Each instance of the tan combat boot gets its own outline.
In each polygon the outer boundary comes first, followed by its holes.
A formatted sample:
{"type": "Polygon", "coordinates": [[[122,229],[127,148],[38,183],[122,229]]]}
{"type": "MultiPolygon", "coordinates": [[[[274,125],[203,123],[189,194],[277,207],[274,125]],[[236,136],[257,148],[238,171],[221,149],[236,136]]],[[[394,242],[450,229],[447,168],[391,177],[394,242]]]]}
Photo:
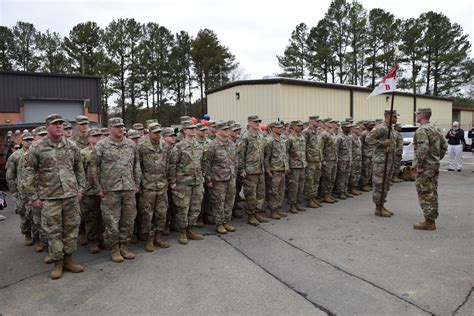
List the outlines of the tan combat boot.
{"type": "Polygon", "coordinates": [[[368,185],[364,185],[361,187],[361,191],[366,192],[370,192],[371,190],[370,186],[368,185]]]}
{"type": "Polygon", "coordinates": [[[324,198],[323,198],[322,202],[327,203],[334,203],[334,202],[333,198],[332,200],[329,194],[324,194],[324,198]]]}
{"type": "Polygon", "coordinates": [[[64,270],[66,270],[73,273],[79,273],[84,271],[84,269],[83,267],[72,260],[72,255],[64,254],[64,267],[63,265],[64,270]]]}
{"type": "Polygon", "coordinates": [[[40,240],[36,240],[35,243],[35,251],[39,253],[39,252],[43,252],[43,246],[40,240]]]}
{"type": "Polygon", "coordinates": [[[220,224],[222,225],[217,225],[216,230],[217,233],[222,234],[227,234],[227,230],[225,229],[224,225],[220,224]]]}
{"type": "Polygon", "coordinates": [[[170,246],[170,244],[162,239],[161,238],[161,233],[157,232],[155,235],[155,242],[158,247],[163,248],[169,248],[170,246]]]}
{"type": "Polygon", "coordinates": [[[83,234],[79,234],[79,243],[82,247],[83,246],[88,244],[88,241],[85,235],[83,234]]]}
{"type": "Polygon", "coordinates": [[[348,192],[354,196],[358,196],[361,195],[361,192],[358,191],[354,189],[352,189],[348,192]]]}
{"type": "Polygon", "coordinates": [[[376,205],[375,211],[375,215],[381,217],[390,217],[390,214],[386,212],[383,210],[383,206],[381,205],[376,205]]]}
{"type": "Polygon", "coordinates": [[[34,242],[33,241],[31,234],[32,233],[26,233],[25,236],[25,245],[28,246],[32,246],[34,242]]]}
{"type": "Polygon", "coordinates": [[[290,207],[289,212],[293,214],[297,214],[298,212],[297,208],[295,204],[292,204],[290,207]]]}
{"type": "Polygon", "coordinates": [[[393,214],[395,213],[391,211],[386,208],[384,207],[386,206],[383,206],[383,210],[391,216],[395,215],[393,214]]]}
{"type": "Polygon", "coordinates": [[[352,198],[355,196],[349,192],[348,192],[343,193],[347,196],[345,197],[352,198]]]}
{"type": "Polygon", "coordinates": [[[297,210],[302,212],[306,211],[306,208],[303,208],[302,205],[301,207],[299,203],[296,203],[296,208],[297,210]]]}
{"type": "Polygon", "coordinates": [[[271,218],[277,220],[281,219],[281,217],[278,213],[278,211],[274,210],[272,210],[271,213],[271,218]]]}
{"type": "Polygon", "coordinates": [[[250,214],[249,216],[248,214],[248,218],[247,223],[254,226],[257,226],[261,223],[256,219],[254,214],[250,214]]]}
{"type": "Polygon", "coordinates": [[[124,261],[124,259],[120,252],[120,249],[118,244],[112,247],[111,253],[112,261],[118,263],[120,263],[124,261]]]}
{"type": "Polygon", "coordinates": [[[164,235],[169,235],[170,233],[171,228],[171,224],[170,222],[166,222],[164,229],[162,233],[164,235]]]}
{"type": "Polygon", "coordinates": [[[345,200],[349,197],[343,192],[339,194],[338,198],[342,200],[345,200]]]}
{"type": "Polygon", "coordinates": [[[128,248],[127,244],[120,244],[120,253],[124,259],[128,259],[131,260],[135,258],[135,254],[131,252],[128,248]]]}
{"type": "Polygon", "coordinates": [[[262,216],[257,213],[255,215],[256,220],[260,222],[261,223],[266,223],[270,221],[266,218],[262,216]]]}
{"type": "Polygon", "coordinates": [[[396,177],[393,177],[392,182],[395,183],[399,183],[403,181],[402,178],[401,180],[398,176],[394,176],[396,177]]]}
{"type": "Polygon", "coordinates": [[[154,240],[153,236],[148,236],[146,243],[145,250],[148,252],[154,252],[155,248],[154,250],[154,240]]]}
{"type": "Polygon", "coordinates": [[[183,230],[180,230],[178,237],[178,242],[183,245],[189,244],[188,243],[187,235],[186,233],[186,229],[181,229],[183,230]]]}
{"type": "Polygon", "coordinates": [[[322,207],[322,204],[315,198],[317,197],[313,197],[313,202],[317,205],[319,206],[317,207],[322,207]]]}
{"type": "Polygon", "coordinates": [[[421,230],[434,230],[436,229],[435,220],[425,219],[425,221],[414,225],[414,229],[421,230]]]}
{"type": "Polygon", "coordinates": [[[49,264],[53,263],[54,261],[51,257],[49,253],[49,251],[45,251],[45,255],[43,261],[44,259],[44,263],[49,264]]]}
{"type": "Polygon", "coordinates": [[[237,229],[233,226],[227,223],[226,223],[222,225],[224,226],[224,228],[229,232],[235,232],[236,230],[237,229]]]}
{"type": "Polygon", "coordinates": [[[204,238],[205,237],[194,230],[190,227],[188,227],[187,232],[187,237],[192,240],[203,240],[204,238]]]}
{"type": "Polygon", "coordinates": [[[276,211],[279,216],[283,218],[283,217],[287,217],[289,215],[284,211],[282,210],[278,210],[276,211]]]}
{"type": "Polygon", "coordinates": [[[307,207],[312,208],[319,208],[319,205],[315,202],[314,198],[310,198],[312,199],[308,199],[307,202],[307,207]]]}
{"type": "Polygon", "coordinates": [[[61,259],[62,260],[55,261],[52,269],[49,275],[51,279],[55,280],[61,278],[63,273],[63,260],[61,259]]]}
{"type": "Polygon", "coordinates": [[[334,203],[340,202],[339,201],[339,199],[338,199],[332,195],[329,195],[330,199],[332,199],[334,203]]]}
{"type": "Polygon", "coordinates": [[[99,243],[98,241],[91,241],[90,243],[89,250],[91,254],[96,254],[100,252],[99,243]]]}

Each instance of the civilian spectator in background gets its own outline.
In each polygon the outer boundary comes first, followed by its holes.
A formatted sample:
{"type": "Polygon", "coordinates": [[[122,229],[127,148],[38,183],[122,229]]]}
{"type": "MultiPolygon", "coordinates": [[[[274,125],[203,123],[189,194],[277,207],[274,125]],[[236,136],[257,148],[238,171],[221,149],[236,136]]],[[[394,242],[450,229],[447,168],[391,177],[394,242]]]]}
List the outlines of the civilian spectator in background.
{"type": "Polygon", "coordinates": [[[462,156],[463,148],[464,132],[459,126],[459,121],[454,121],[452,125],[452,129],[449,130],[445,137],[448,139],[448,147],[449,171],[456,171],[461,172],[463,163],[462,156]]]}

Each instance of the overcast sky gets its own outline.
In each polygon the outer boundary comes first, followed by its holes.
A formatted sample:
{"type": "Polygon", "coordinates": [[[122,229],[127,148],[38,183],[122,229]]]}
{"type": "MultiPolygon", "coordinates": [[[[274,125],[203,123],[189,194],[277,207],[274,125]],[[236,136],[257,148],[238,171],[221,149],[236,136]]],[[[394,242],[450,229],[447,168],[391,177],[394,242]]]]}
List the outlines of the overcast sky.
{"type": "MultiPolygon", "coordinates": [[[[331,0],[275,0],[271,1],[241,0],[228,1],[222,0],[52,0],[48,1],[36,0],[0,0],[0,25],[11,27],[18,21],[32,22],[38,30],[43,32],[48,29],[58,32],[64,36],[79,22],[94,21],[104,28],[111,20],[121,18],[134,18],[141,23],[156,22],[168,28],[174,33],[184,30],[195,36],[200,29],[208,28],[215,31],[222,44],[229,48],[251,79],[255,79],[281,72],[275,56],[282,54],[290,36],[297,24],[304,22],[310,27],[315,26],[327,10],[331,0]]],[[[381,8],[394,14],[399,18],[417,17],[422,13],[430,11],[440,12],[462,26],[465,33],[469,33],[471,45],[474,41],[473,32],[473,8],[471,0],[454,0],[450,1],[430,0],[399,0],[395,1],[361,0],[362,4],[368,11],[373,8],[381,8]]]]}

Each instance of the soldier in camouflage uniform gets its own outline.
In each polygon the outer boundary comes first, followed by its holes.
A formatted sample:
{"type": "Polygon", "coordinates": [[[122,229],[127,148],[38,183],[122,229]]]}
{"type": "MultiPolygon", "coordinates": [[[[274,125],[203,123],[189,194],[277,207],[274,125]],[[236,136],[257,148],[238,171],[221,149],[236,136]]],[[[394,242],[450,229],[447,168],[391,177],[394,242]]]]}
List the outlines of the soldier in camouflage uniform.
{"type": "Polygon", "coordinates": [[[145,129],[142,123],[136,123],[132,125],[132,129],[138,132],[139,136],[141,137],[145,136],[145,129]]]}
{"type": "Polygon", "coordinates": [[[172,190],[172,199],[177,211],[176,216],[176,221],[180,232],[178,238],[178,242],[184,245],[188,243],[188,238],[194,240],[202,240],[204,237],[193,229],[197,224],[197,219],[200,212],[203,195],[203,170],[205,162],[202,147],[195,141],[195,132],[196,126],[190,122],[186,122],[183,126],[185,137],[182,141],[176,144],[172,150],[169,162],[169,173],[170,187],[172,190]]]}
{"type": "MultiPolygon", "coordinates": [[[[206,185],[204,188],[204,193],[201,211],[198,218],[197,227],[204,228],[204,221],[208,224],[215,224],[215,216],[213,211],[211,205],[209,190],[206,185]],[[203,219],[204,216],[204,220],[203,219]]],[[[197,123],[196,126],[196,141],[201,147],[204,150],[209,141],[206,136],[207,127],[201,123],[197,123]]]]}
{"type": "Polygon", "coordinates": [[[361,178],[362,164],[362,157],[361,142],[359,137],[361,131],[359,126],[354,126],[351,131],[352,131],[352,156],[351,171],[349,181],[349,185],[348,192],[353,195],[357,196],[361,194],[361,192],[357,190],[359,186],[360,176],[361,178]]]}
{"type": "Polygon", "coordinates": [[[338,159],[337,164],[336,187],[337,194],[339,199],[345,200],[349,197],[353,197],[353,195],[347,192],[349,179],[351,170],[352,152],[352,137],[350,137],[350,131],[353,126],[352,124],[347,122],[342,122],[342,133],[338,133],[337,144],[337,149],[338,151],[337,155],[338,159]]]}
{"type": "Polygon", "coordinates": [[[216,136],[215,137],[216,131],[216,122],[212,120],[209,120],[208,123],[208,127],[207,136],[208,142],[212,141],[216,136]]]}
{"type": "Polygon", "coordinates": [[[141,178],[141,174],[134,143],[123,135],[124,124],[121,118],[115,117],[109,119],[108,124],[110,133],[109,137],[98,142],[95,147],[92,153],[92,158],[91,171],[93,183],[101,199],[101,208],[102,218],[104,225],[104,241],[106,245],[112,249],[112,262],[122,262],[126,259],[134,259],[135,255],[129,251],[128,247],[134,227],[134,221],[137,214],[135,195],[138,190],[141,178]]]}
{"type": "Polygon", "coordinates": [[[229,139],[228,134],[229,126],[225,123],[216,123],[217,130],[215,139],[210,142],[206,147],[204,153],[206,158],[206,162],[204,176],[205,174],[206,184],[209,189],[210,195],[211,207],[215,214],[216,231],[220,234],[225,234],[228,232],[234,232],[235,228],[230,223],[232,215],[232,210],[235,198],[235,185],[237,165],[237,149],[235,143],[229,139]]]}
{"type": "Polygon", "coordinates": [[[100,192],[93,185],[91,170],[92,156],[92,152],[97,142],[101,140],[102,135],[99,129],[94,128],[88,131],[89,137],[89,146],[81,150],[82,161],[86,177],[86,185],[83,197],[81,203],[82,221],[84,222],[85,230],[85,235],[89,244],[89,249],[92,254],[96,254],[100,252],[99,245],[99,241],[101,240],[102,226],[100,207],[100,198],[97,194],[100,192]]]}
{"type": "Polygon", "coordinates": [[[49,254],[54,263],[50,276],[53,280],[61,277],[64,269],[74,273],[82,272],[83,268],[72,260],[72,253],[76,251],[77,245],[78,228],[80,223],[80,209],[79,202],[85,187],[85,177],[79,149],[75,144],[63,137],[63,125],[64,119],[58,114],[51,114],[45,119],[48,132],[48,137],[40,141],[30,148],[27,155],[24,173],[25,189],[33,207],[42,208],[42,225],[47,237],[49,246],[49,254]]]}
{"type": "Polygon", "coordinates": [[[137,146],[138,161],[139,161],[142,174],[142,182],[141,186],[142,192],[144,211],[143,221],[144,233],[147,236],[146,251],[150,252],[154,252],[154,241],[161,248],[167,248],[171,245],[160,238],[166,225],[166,217],[168,206],[168,198],[167,194],[168,184],[168,152],[165,147],[166,146],[161,140],[161,125],[157,123],[153,123],[149,127],[150,134],[147,140],[137,146]]]}
{"type": "Polygon", "coordinates": [[[29,246],[33,245],[34,240],[37,244],[37,247],[42,249],[41,242],[37,233],[31,233],[36,230],[32,218],[31,207],[28,203],[28,198],[25,191],[23,182],[24,178],[23,176],[25,164],[25,157],[34,138],[31,134],[27,133],[22,135],[22,148],[14,152],[8,159],[6,163],[6,179],[10,192],[16,199],[16,205],[17,211],[20,216],[20,226],[21,232],[25,237],[25,244],[29,246]]]}
{"type": "Polygon", "coordinates": [[[368,144],[365,140],[370,131],[374,128],[376,122],[372,121],[367,121],[366,125],[366,130],[361,133],[360,137],[362,156],[362,171],[361,175],[360,184],[361,191],[368,192],[371,190],[370,183],[371,183],[373,167],[372,160],[374,149],[375,149],[373,145],[368,144]]]}
{"type": "MultiPolygon", "coordinates": [[[[172,201],[172,191],[168,185],[167,193],[168,199],[168,205],[166,221],[165,227],[163,231],[163,235],[169,235],[172,225],[173,225],[175,231],[180,231],[176,226],[176,219],[175,221],[176,210],[174,204],[170,201],[172,201]]],[[[173,128],[169,127],[163,128],[162,135],[163,139],[164,147],[167,152],[168,162],[169,167],[169,161],[171,154],[171,152],[175,145],[177,136],[173,128]]],[[[168,183],[170,180],[168,177],[168,183]]],[[[168,174],[169,177],[169,171],[168,174]]]]}
{"type": "Polygon", "coordinates": [[[438,218],[438,195],[437,191],[440,163],[447,151],[447,144],[445,139],[439,130],[431,125],[429,121],[432,113],[431,108],[420,108],[416,114],[416,121],[422,125],[416,131],[414,137],[415,150],[414,165],[417,174],[415,182],[420,206],[423,212],[425,221],[414,225],[414,229],[425,230],[436,230],[435,220],[438,218]]]}
{"type": "Polygon", "coordinates": [[[131,129],[127,131],[127,138],[131,140],[135,145],[137,145],[142,142],[142,138],[145,138],[143,141],[143,142],[147,140],[148,139],[148,135],[147,137],[142,137],[139,131],[137,130],[131,129]]]}
{"type": "Polygon", "coordinates": [[[286,142],[286,149],[289,162],[289,168],[290,170],[288,176],[289,179],[288,184],[288,201],[290,205],[289,213],[298,213],[298,211],[305,211],[306,209],[300,206],[300,198],[304,190],[305,181],[305,169],[307,165],[306,160],[306,145],[304,136],[301,133],[303,126],[303,122],[299,120],[291,122],[292,132],[289,136],[286,142]]]}
{"type": "Polygon", "coordinates": [[[102,139],[103,139],[107,138],[110,134],[109,129],[106,127],[100,129],[100,133],[102,134],[102,139]]]}
{"type": "Polygon", "coordinates": [[[400,171],[401,163],[403,152],[403,137],[400,132],[401,132],[401,124],[397,124],[393,127],[395,128],[396,142],[395,159],[393,167],[394,168],[393,173],[392,182],[397,183],[404,181],[402,180],[398,177],[398,175],[400,171]]]}
{"type": "Polygon", "coordinates": [[[324,129],[321,133],[321,147],[323,156],[322,163],[322,167],[321,182],[320,186],[323,197],[323,202],[328,203],[332,203],[337,202],[331,195],[333,188],[334,176],[337,169],[337,158],[336,143],[333,137],[330,132],[332,128],[331,118],[323,119],[324,125],[324,129]]]}
{"type": "Polygon", "coordinates": [[[302,132],[305,139],[306,147],[306,157],[307,163],[305,179],[305,194],[307,201],[307,206],[311,208],[317,208],[322,206],[316,199],[318,194],[322,168],[321,136],[321,131],[318,127],[320,121],[319,116],[309,116],[309,127],[302,132]]]}
{"type": "Polygon", "coordinates": [[[66,138],[68,138],[72,137],[72,127],[71,123],[68,122],[64,122],[63,125],[64,125],[64,129],[63,136],[66,138]]]}
{"type": "MultiPolygon", "coordinates": [[[[375,213],[376,216],[385,217],[389,217],[394,214],[383,206],[388,192],[392,175],[395,152],[395,133],[393,129],[391,131],[390,139],[387,139],[389,129],[390,115],[390,110],[385,110],[385,121],[373,129],[367,136],[365,140],[367,144],[375,146],[372,160],[373,164],[373,176],[372,180],[374,188],[373,193],[373,200],[376,206],[375,213]],[[384,168],[385,162],[387,165],[387,172],[385,178],[384,193],[382,197],[382,188],[384,168]]],[[[393,111],[392,124],[396,124],[398,115],[395,111],[393,111]]]]}
{"type": "Polygon", "coordinates": [[[289,165],[285,142],[280,136],[283,125],[279,122],[274,122],[269,125],[271,133],[267,139],[264,152],[265,156],[266,188],[267,186],[267,202],[271,212],[271,217],[274,219],[279,219],[282,217],[287,217],[287,213],[281,209],[283,203],[285,191],[285,183],[286,175],[289,171],[289,165]]]}
{"type": "MultiPolygon", "coordinates": [[[[240,197],[240,193],[242,189],[242,177],[238,174],[237,173],[236,182],[236,193],[234,201],[234,204],[232,212],[232,216],[235,218],[242,218],[243,216],[238,210],[242,209],[241,208],[238,204],[238,203],[241,199],[240,197]]],[[[241,139],[241,128],[240,124],[236,123],[235,123],[230,127],[229,132],[229,139],[235,143],[237,148],[239,148],[240,143],[241,139]]]]}
{"type": "Polygon", "coordinates": [[[258,131],[261,120],[257,115],[248,116],[248,130],[242,137],[238,150],[239,154],[239,174],[242,178],[243,191],[246,201],[246,209],[248,217],[247,221],[250,225],[257,226],[261,223],[267,222],[269,220],[258,214],[263,208],[265,197],[264,153],[265,141],[258,131]]]}

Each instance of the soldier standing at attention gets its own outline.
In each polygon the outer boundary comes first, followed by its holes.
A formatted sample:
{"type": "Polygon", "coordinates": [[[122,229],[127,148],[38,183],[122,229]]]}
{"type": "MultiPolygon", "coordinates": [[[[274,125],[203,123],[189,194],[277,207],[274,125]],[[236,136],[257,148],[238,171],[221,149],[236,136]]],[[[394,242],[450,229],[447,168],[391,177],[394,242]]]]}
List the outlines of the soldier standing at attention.
{"type": "Polygon", "coordinates": [[[323,156],[322,163],[321,187],[321,191],[323,195],[323,202],[328,203],[333,203],[337,201],[331,196],[333,186],[333,175],[334,171],[337,167],[337,154],[335,149],[335,143],[330,133],[331,128],[331,124],[329,122],[333,119],[328,118],[323,120],[324,124],[324,129],[321,133],[321,147],[323,156]]]}
{"type": "Polygon", "coordinates": [[[137,214],[135,194],[138,190],[140,183],[140,177],[141,173],[135,150],[135,144],[130,140],[124,137],[124,124],[121,118],[115,117],[109,119],[108,123],[110,136],[97,143],[92,153],[92,158],[91,171],[93,183],[101,200],[101,209],[104,226],[104,243],[112,249],[112,262],[122,262],[126,259],[134,259],[135,255],[127,249],[130,241],[134,226],[134,221],[137,214]]]}
{"type": "Polygon", "coordinates": [[[267,200],[271,213],[271,217],[274,219],[279,219],[282,217],[287,217],[287,213],[281,209],[283,203],[285,191],[286,175],[289,171],[289,166],[285,143],[283,139],[280,137],[283,126],[282,122],[274,122],[269,125],[270,130],[270,134],[267,140],[264,151],[265,155],[265,165],[267,193],[268,193],[267,200]]]}
{"type": "Polygon", "coordinates": [[[436,230],[435,220],[438,218],[438,194],[437,192],[440,161],[446,153],[448,147],[445,140],[439,130],[432,126],[429,121],[432,113],[431,108],[420,108],[416,113],[416,121],[422,125],[416,131],[414,137],[415,152],[414,165],[417,174],[415,182],[420,206],[423,211],[425,221],[414,225],[414,229],[423,230],[436,230]]]}
{"type": "Polygon", "coordinates": [[[182,141],[176,144],[172,150],[169,162],[169,179],[173,202],[176,207],[176,223],[180,232],[178,238],[178,242],[183,245],[188,244],[188,238],[194,240],[201,240],[205,238],[202,235],[197,233],[194,228],[197,224],[197,219],[200,212],[203,195],[203,166],[204,160],[202,147],[195,142],[195,132],[196,126],[189,121],[183,124],[184,137],[182,141]]]}
{"type": "Polygon", "coordinates": [[[264,151],[265,143],[258,131],[261,120],[257,115],[248,116],[248,131],[243,135],[238,149],[239,153],[239,175],[241,176],[248,218],[247,223],[256,227],[261,223],[269,222],[268,220],[257,213],[262,210],[265,198],[265,186],[264,163],[264,151]]]}
{"type": "MultiPolygon", "coordinates": [[[[239,212],[237,211],[241,209],[238,204],[238,203],[241,199],[240,197],[240,193],[242,189],[242,179],[239,174],[237,174],[236,181],[236,192],[232,214],[233,218],[241,218],[244,216],[239,212]]],[[[229,136],[230,140],[234,142],[238,150],[240,144],[241,138],[241,127],[239,123],[235,123],[230,127],[229,132],[229,136]]]]}
{"type": "Polygon", "coordinates": [[[361,177],[362,159],[361,142],[359,137],[360,135],[360,125],[351,129],[352,135],[352,158],[351,169],[348,188],[348,192],[353,195],[357,196],[362,193],[356,189],[359,187],[360,175],[361,177]]]}
{"type": "Polygon", "coordinates": [[[353,195],[347,192],[349,177],[350,177],[352,156],[352,140],[350,136],[350,131],[353,126],[352,124],[347,122],[342,122],[342,133],[338,134],[337,144],[337,148],[338,152],[337,155],[338,159],[337,164],[336,189],[338,194],[338,198],[344,200],[349,197],[353,197],[353,195]]]}
{"type": "Polygon", "coordinates": [[[368,192],[371,190],[369,183],[371,183],[373,166],[372,163],[372,158],[374,150],[374,146],[366,143],[365,140],[370,131],[374,128],[376,122],[372,121],[367,121],[365,125],[367,129],[361,133],[360,137],[362,154],[362,170],[360,184],[361,191],[368,192]]]}
{"type": "Polygon", "coordinates": [[[300,207],[300,198],[304,190],[305,181],[306,155],[305,151],[306,147],[305,138],[301,133],[303,126],[303,122],[299,120],[291,122],[292,132],[286,142],[286,148],[289,161],[289,167],[290,171],[288,177],[289,177],[288,184],[288,201],[290,205],[289,213],[298,213],[298,211],[306,211],[305,208],[300,207]]]}
{"type": "Polygon", "coordinates": [[[72,136],[72,127],[71,123],[67,122],[64,122],[63,125],[64,125],[64,129],[63,136],[67,138],[73,137],[72,136]]]}
{"type": "MultiPolygon", "coordinates": [[[[205,226],[204,223],[209,224],[215,224],[215,216],[212,209],[210,202],[209,189],[206,185],[204,188],[204,193],[201,211],[198,218],[197,227],[201,228],[205,226]]],[[[209,142],[206,136],[207,127],[201,123],[197,123],[196,126],[196,138],[195,136],[196,141],[201,147],[203,151],[205,147],[209,142]]]]}
{"type": "Polygon", "coordinates": [[[26,190],[33,207],[42,209],[42,224],[48,240],[50,257],[55,264],[50,274],[51,279],[60,279],[64,269],[74,273],[82,272],[84,268],[72,260],[72,254],[77,250],[77,238],[81,215],[79,202],[85,187],[85,177],[79,149],[75,144],[63,137],[63,125],[64,119],[58,114],[51,114],[46,119],[46,125],[48,136],[31,147],[27,155],[24,176],[26,190]]]}
{"type": "Polygon", "coordinates": [[[403,138],[400,132],[401,132],[401,124],[397,124],[394,126],[396,138],[396,144],[395,155],[394,168],[393,173],[392,182],[397,183],[402,182],[402,181],[398,176],[400,169],[403,152],[403,138]]]}
{"type": "Polygon", "coordinates": [[[220,234],[225,234],[236,230],[230,223],[232,216],[232,209],[234,204],[236,187],[235,187],[237,163],[237,151],[235,143],[229,139],[228,134],[229,127],[226,123],[220,122],[216,124],[216,138],[207,145],[204,153],[206,158],[205,173],[206,184],[209,189],[210,197],[211,207],[215,214],[216,231],[220,234]]]}
{"type": "Polygon", "coordinates": [[[153,123],[148,128],[150,132],[148,138],[137,146],[138,159],[142,175],[142,181],[143,213],[143,220],[142,227],[144,227],[144,234],[147,236],[146,251],[150,252],[154,252],[154,241],[161,248],[167,248],[171,245],[160,238],[166,225],[166,217],[168,206],[168,198],[167,194],[168,184],[168,152],[165,147],[166,146],[161,140],[161,125],[157,123],[153,123]]]}
{"type": "Polygon", "coordinates": [[[320,136],[321,132],[318,126],[320,120],[318,116],[309,116],[309,127],[303,131],[303,136],[305,137],[306,149],[306,157],[307,163],[305,179],[305,194],[307,201],[307,206],[311,208],[317,208],[322,206],[316,199],[318,193],[322,167],[321,137],[320,136]]]}
{"type": "Polygon", "coordinates": [[[142,123],[136,123],[132,125],[132,129],[137,131],[140,136],[141,137],[145,136],[145,131],[144,127],[142,123]]]}
{"type": "Polygon", "coordinates": [[[88,147],[88,143],[89,137],[88,133],[89,127],[89,120],[87,116],[83,115],[78,115],[75,120],[76,124],[76,131],[75,135],[71,137],[71,139],[79,148],[81,150],[88,147]]]}
{"type": "MultiPolygon", "coordinates": [[[[373,195],[373,201],[376,205],[375,212],[375,216],[386,217],[390,217],[394,214],[383,206],[388,192],[390,184],[390,180],[392,177],[393,166],[395,153],[395,132],[392,128],[390,139],[387,139],[389,129],[390,115],[390,110],[386,110],[384,114],[385,117],[383,122],[376,126],[367,136],[365,140],[367,144],[375,146],[372,160],[373,162],[373,177],[372,179],[374,188],[373,195]],[[385,159],[387,158],[387,172],[385,176],[384,194],[382,197],[382,188],[385,159]]],[[[396,124],[398,115],[396,111],[393,111],[392,120],[392,124],[396,124]]]]}

